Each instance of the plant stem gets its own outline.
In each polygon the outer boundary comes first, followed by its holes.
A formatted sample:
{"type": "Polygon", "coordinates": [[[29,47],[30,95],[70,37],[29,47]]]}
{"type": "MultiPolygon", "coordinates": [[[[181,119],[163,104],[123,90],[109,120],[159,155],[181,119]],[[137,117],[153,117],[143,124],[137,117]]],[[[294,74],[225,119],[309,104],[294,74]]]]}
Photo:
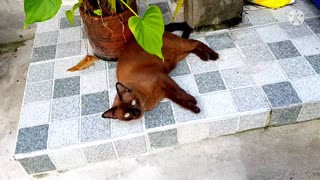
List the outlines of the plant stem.
{"type": "Polygon", "coordinates": [[[138,17],[141,17],[133,11],[129,5],[122,0],[119,0],[134,14],[134,15],[138,17]]]}

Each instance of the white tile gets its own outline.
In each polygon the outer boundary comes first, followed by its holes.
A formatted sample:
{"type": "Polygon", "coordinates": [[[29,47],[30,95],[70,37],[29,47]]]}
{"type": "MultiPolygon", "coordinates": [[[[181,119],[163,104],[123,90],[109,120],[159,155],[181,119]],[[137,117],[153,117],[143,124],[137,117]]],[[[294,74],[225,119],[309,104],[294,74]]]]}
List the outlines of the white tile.
{"type": "Polygon", "coordinates": [[[177,130],[178,134],[178,138],[179,144],[183,144],[200,141],[201,140],[207,138],[209,135],[209,125],[208,123],[204,123],[204,124],[191,125],[179,127],[177,130]]]}
{"type": "Polygon", "coordinates": [[[239,127],[239,131],[244,131],[246,130],[258,128],[265,127],[266,125],[267,120],[270,114],[270,112],[268,111],[266,112],[264,112],[255,114],[247,115],[240,117],[239,127]]]}
{"type": "Polygon", "coordinates": [[[19,123],[20,127],[20,128],[44,124],[49,122],[49,121],[50,101],[42,101],[44,102],[39,102],[27,104],[23,107],[19,123]]]}
{"type": "Polygon", "coordinates": [[[236,133],[237,129],[237,125],[238,125],[239,118],[230,118],[232,119],[227,119],[223,120],[215,121],[209,123],[209,136],[211,137],[215,137],[225,135],[232,134],[236,133]]]}
{"type": "Polygon", "coordinates": [[[320,107],[320,103],[318,102],[315,102],[313,103],[304,104],[302,108],[302,109],[297,121],[300,122],[304,121],[311,120],[315,119],[320,118],[320,114],[319,111],[320,107]]]}
{"type": "Polygon", "coordinates": [[[295,45],[300,51],[302,54],[306,56],[318,54],[320,53],[320,43],[316,36],[304,36],[306,37],[302,37],[294,39],[293,40],[293,41],[295,45]]]}
{"type": "Polygon", "coordinates": [[[221,51],[218,52],[220,56],[220,57],[216,62],[218,66],[219,69],[223,69],[237,67],[245,65],[245,63],[242,57],[241,53],[238,49],[234,48],[232,49],[228,49],[221,51]]]}
{"type": "Polygon", "coordinates": [[[92,93],[101,92],[108,89],[107,84],[107,78],[106,71],[96,71],[98,72],[94,72],[83,75],[81,75],[80,82],[81,93],[84,94],[88,94],[92,93]]]}
{"type": "Polygon", "coordinates": [[[48,148],[53,148],[66,146],[79,143],[79,121],[78,117],[73,119],[66,120],[59,122],[55,122],[50,124],[48,138],[48,148]]]}
{"type": "Polygon", "coordinates": [[[59,30],[58,39],[58,43],[66,43],[70,42],[79,41],[80,39],[80,34],[81,36],[80,30],[80,26],[78,27],[73,27],[62,29],[59,30]]]}
{"type": "Polygon", "coordinates": [[[183,89],[188,93],[192,95],[198,95],[199,93],[199,91],[197,85],[193,76],[191,75],[185,75],[187,76],[182,76],[174,78],[173,78],[176,83],[183,89]]]}
{"type": "Polygon", "coordinates": [[[142,119],[138,119],[140,120],[126,121],[112,120],[111,123],[111,135],[113,138],[116,137],[124,136],[137,133],[141,133],[143,132],[142,123],[142,119]]]}
{"type": "MultiPolygon", "coordinates": [[[[217,70],[217,66],[215,61],[210,60],[206,61],[201,60],[199,57],[193,54],[190,54],[187,58],[188,63],[190,67],[191,71],[193,74],[197,74],[205,72],[213,71],[217,70]]],[[[216,61],[220,61],[220,58],[219,60],[216,61]]]]}
{"type": "Polygon", "coordinates": [[[65,60],[57,61],[55,62],[54,71],[54,78],[56,79],[69,77],[76,76],[77,76],[81,73],[78,71],[72,72],[66,71],[76,65],[80,62],[83,57],[72,57],[74,58],[69,58],[65,60]]]}
{"type": "Polygon", "coordinates": [[[268,43],[283,41],[288,39],[287,35],[285,34],[281,28],[277,25],[273,25],[269,26],[266,26],[258,28],[257,27],[257,31],[263,40],[264,41],[268,43]]]}
{"type": "Polygon", "coordinates": [[[250,67],[251,72],[256,82],[260,83],[260,85],[269,84],[284,81],[287,79],[282,70],[280,66],[275,62],[271,62],[269,63],[265,63],[253,66],[250,67]]]}
{"type": "Polygon", "coordinates": [[[295,88],[297,92],[300,96],[303,101],[303,102],[307,102],[320,100],[320,81],[319,77],[311,77],[309,78],[305,78],[293,81],[294,88],[295,88]]]}
{"type": "Polygon", "coordinates": [[[86,164],[86,161],[83,155],[79,149],[64,149],[62,150],[54,151],[48,154],[50,158],[51,159],[58,170],[66,170],[82,166],[86,164]]]}

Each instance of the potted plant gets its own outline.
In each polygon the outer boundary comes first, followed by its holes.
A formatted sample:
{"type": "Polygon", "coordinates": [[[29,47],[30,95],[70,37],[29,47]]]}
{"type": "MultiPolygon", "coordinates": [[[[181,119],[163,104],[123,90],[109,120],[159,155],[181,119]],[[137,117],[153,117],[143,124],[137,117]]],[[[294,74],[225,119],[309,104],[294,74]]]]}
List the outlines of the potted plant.
{"type": "MultiPolygon", "coordinates": [[[[137,41],[142,47],[146,51],[163,59],[161,51],[162,45],[162,38],[164,31],[164,22],[160,8],[156,6],[150,6],[146,11],[143,17],[138,16],[136,4],[136,0],[80,0],[70,9],[65,12],[67,18],[72,25],[74,21],[74,13],[77,8],[79,8],[85,29],[87,32],[89,41],[93,49],[93,53],[100,58],[110,60],[115,60],[119,55],[125,43],[131,38],[133,34],[137,41]]],[[[62,0],[24,0],[24,8],[26,16],[25,27],[35,22],[43,22],[55,16],[61,7],[62,0]]],[[[184,0],[179,0],[180,4],[184,0]]],[[[181,6],[177,6],[178,10],[181,6]]]]}

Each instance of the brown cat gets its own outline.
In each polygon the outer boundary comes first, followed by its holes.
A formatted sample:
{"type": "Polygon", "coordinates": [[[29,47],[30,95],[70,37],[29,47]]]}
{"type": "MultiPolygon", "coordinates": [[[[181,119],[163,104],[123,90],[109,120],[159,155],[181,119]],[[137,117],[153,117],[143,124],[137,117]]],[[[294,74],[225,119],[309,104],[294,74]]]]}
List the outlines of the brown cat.
{"type": "MultiPolygon", "coordinates": [[[[193,53],[200,57],[203,61],[212,60],[217,60],[219,55],[200,41],[188,39],[184,39],[169,32],[165,32],[163,36],[163,45],[162,52],[165,60],[164,62],[159,58],[144,51],[133,37],[125,46],[122,55],[118,58],[117,73],[118,84],[116,83],[117,94],[114,100],[113,107],[104,113],[103,113],[102,117],[123,120],[127,121],[141,118],[143,116],[144,112],[152,110],[165,97],[170,99],[181,106],[195,113],[199,113],[200,109],[198,108],[196,99],[179,87],[177,83],[168,75],[176,66],[178,62],[184,59],[188,54],[193,53]]],[[[168,25],[165,30],[173,30],[169,28],[173,25],[168,25]]],[[[182,37],[186,37],[191,33],[184,33],[182,37]]]]}

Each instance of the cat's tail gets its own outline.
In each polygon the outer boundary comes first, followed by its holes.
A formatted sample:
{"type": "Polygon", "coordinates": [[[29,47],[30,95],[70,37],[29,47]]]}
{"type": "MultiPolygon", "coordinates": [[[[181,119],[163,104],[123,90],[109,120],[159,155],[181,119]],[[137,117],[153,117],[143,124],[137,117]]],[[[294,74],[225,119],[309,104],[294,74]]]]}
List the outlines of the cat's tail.
{"type": "Polygon", "coordinates": [[[165,31],[169,32],[178,31],[183,31],[182,38],[187,39],[188,39],[190,35],[193,30],[186,22],[181,22],[179,23],[171,23],[165,26],[165,31]]]}

